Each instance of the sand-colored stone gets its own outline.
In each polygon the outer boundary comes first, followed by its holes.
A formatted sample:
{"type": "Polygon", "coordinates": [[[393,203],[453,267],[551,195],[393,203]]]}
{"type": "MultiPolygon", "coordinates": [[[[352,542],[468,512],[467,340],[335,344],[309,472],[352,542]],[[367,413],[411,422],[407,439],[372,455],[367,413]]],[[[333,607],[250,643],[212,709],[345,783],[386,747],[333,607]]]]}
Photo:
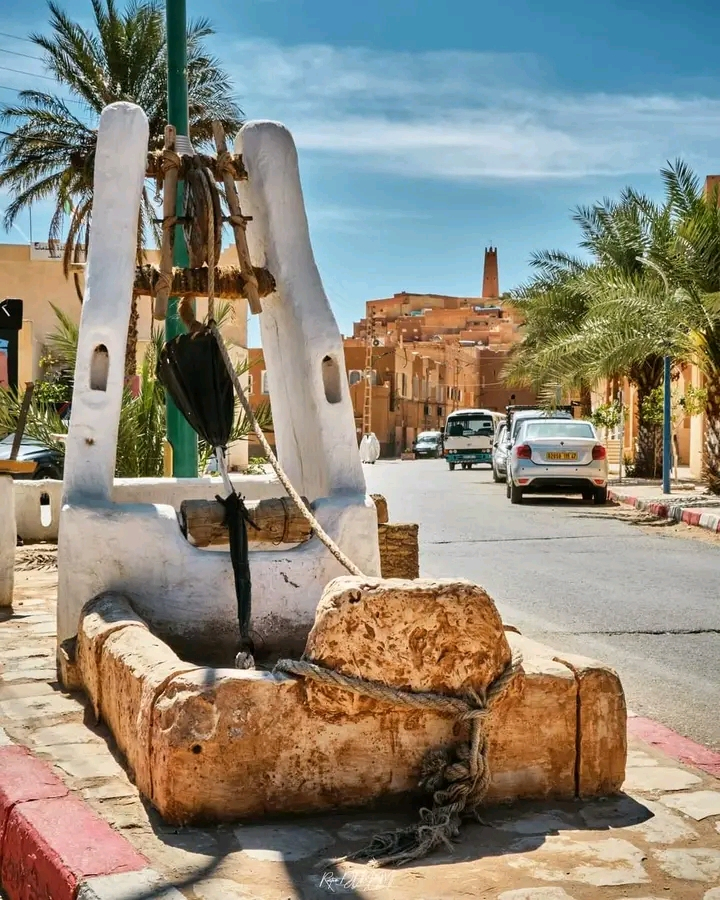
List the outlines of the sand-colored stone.
{"type": "Polygon", "coordinates": [[[384,579],[394,578],[415,579],[419,577],[419,543],[418,534],[419,528],[418,524],[398,523],[378,524],[378,534],[381,568],[381,574],[384,579]]]}
{"type": "Polygon", "coordinates": [[[84,688],[93,706],[97,718],[100,714],[100,659],[105,640],[114,632],[130,626],[139,627],[147,632],[148,626],[134,611],[129,601],[123,594],[107,593],[93,599],[84,608],[81,614],[82,627],[78,631],[75,653],[75,664],[80,671],[84,688]]]}
{"type": "MultiPolygon", "coordinates": [[[[467,726],[446,715],[408,709],[352,694],[342,689],[273,673],[189,667],[130,615],[126,601],[116,597],[116,614],[91,609],[80,625],[81,671],[87,671],[101,712],[133,769],[138,787],[168,821],[176,823],[242,820],[270,814],[318,811],[367,804],[417,790],[421,763],[427,751],[468,739],[467,726]]],[[[308,647],[308,655],[327,665],[336,660],[338,669],[397,686],[458,693],[488,685],[511,657],[511,647],[524,655],[523,670],[488,717],[489,802],[534,798],[572,799],[576,793],[578,682],[571,668],[553,659],[553,651],[514,633],[505,634],[493,603],[482,589],[467,582],[408,582],[345,578],[329,584],[308,647]],[[374,638],[362,625],[375,629],[374,638]]]]}
{"type": "Polygon", "coordinates": [[[511,651],[522,655],[523,678],[517,680],[492,711],[487,721],[488,743],[488,756],[492,777],[487,800],[500,802],[515,797],[551,798],[572,798],[576,792],[577,692],[575,679],[569,670],[554,660],[552,650],[519,634],[506,633],[511,651]]]}
{"type": "Polygon", "coordinates": [[[614,793],[620,789],[624,780],[627,754],[627,712],[624,694],[618,675],[613,669],[600,663],[574,654],[560,653],[554,658],[570,668],[577,680],[579,696],[578,783],[578,796],[587,797],[614,793]]]}
{"type": "Polygon", "coordinates": [[[338,578],[329,583],[318,606],[315,623],[307,639],[306,657],[318,664],[345,674],[416,691],[432,691],[449,694],[462,694],[471,689],[483,690],[504,670],[512,656],[496,605],[482,588],[466,580],[428,580],[373,579],[347,576],[338,578]]]}
{"type": "Polygon", "coordinates": [[[378,525],[382,525],[388,523],[389,519],[388,505],[385,497],[380,494],[370,494],[371,498],[374,502],[376,506],[378,522],[378,525]]]}
{"type": "Polygon", "coordinates": [[[116,594],[106,594],[86,606],[77,642],[77,665],[97,715],[108,724],[119,748],[123,753],[141,791],[150,794],[152,778],[147,737],[149,731],[149,720],[156,694],[173,675],[194,668],[180,660],[166,644],[150,632],[144,622],[136,615],[127,598],[116,594]]]}

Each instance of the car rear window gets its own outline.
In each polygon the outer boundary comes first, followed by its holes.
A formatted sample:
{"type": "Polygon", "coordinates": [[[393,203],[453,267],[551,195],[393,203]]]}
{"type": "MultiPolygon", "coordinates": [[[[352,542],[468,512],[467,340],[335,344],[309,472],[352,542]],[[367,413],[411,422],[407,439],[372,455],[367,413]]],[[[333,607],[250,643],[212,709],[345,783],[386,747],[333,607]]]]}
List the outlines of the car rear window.
{"type": "Polygon", "coordinates": [[[592,426],[586,422],[552,420],[550,421],[540,421],[527,423],[524,427],[522,438],[529,440],[543,438],[594,438],[595,436],[592,426]]]}

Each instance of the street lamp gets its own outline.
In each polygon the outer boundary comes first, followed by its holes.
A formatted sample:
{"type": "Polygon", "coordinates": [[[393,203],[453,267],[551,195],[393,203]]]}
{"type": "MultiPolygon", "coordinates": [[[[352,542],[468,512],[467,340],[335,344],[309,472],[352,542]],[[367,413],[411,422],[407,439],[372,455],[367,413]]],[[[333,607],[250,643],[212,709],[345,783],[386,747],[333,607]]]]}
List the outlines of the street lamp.
{"type": "MultiPolygon", "coordinates": [[[[671,357],[667,352],[664,356],[664,382],[663,405],[663,463],[662,486],[663,493],[668,495],[672,492],[670,482],[672,459],[671,398],[671,357]]],[[[662,279],[665,288],[668,302],[670,298],[670,286],[666,275],[659,266],[652,261],[644,257],[637,257],[638,261],[656,271],[662,279]]]]}

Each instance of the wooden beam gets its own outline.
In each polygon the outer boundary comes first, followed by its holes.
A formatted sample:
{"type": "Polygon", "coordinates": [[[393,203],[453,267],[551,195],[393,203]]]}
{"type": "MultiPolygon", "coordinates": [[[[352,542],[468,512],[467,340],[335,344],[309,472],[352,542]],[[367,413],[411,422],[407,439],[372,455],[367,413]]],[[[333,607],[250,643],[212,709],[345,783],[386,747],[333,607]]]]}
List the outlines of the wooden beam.
{"type": "Polygon", "coordinates": [[[33,474],[38,464],[32,461],[0,460],[0,473],[21,474],[33,474]]]}
{"type": "MultiPolygon", "coordinates": [[[[254,275],[246,236],[247,218],[243,216],[240,205],[235,182],[230,166],[223,167],[223,175],[226,200],[230,211],[230,219],[233,229],[237,253],[242,274],[245,281],[245,295],[249,303],[250,311],[254,314],[259,314],[262,310],[258,290],[258,285],[254,275]]],[[[218,153],[218,160],[228,160],[232,158],[227,150],[226,137],[221,124],[215,120],[213,124],[213,131],[218,153]]]]}
{"type": "MultiPolygon", "coordinates": [[[[195,269],[174,268],[172,285],[169,295],[178,297],[191,296],[207,296],[208,284],[208,271],[206,267],[195,269]]],[[[245,298],[245,281],[239,267],[231,266],[215,268],[215,298],[227,300],[245,298]]],[[[136,269],[134,291],[136,295],[155,295],[160,275],[159,267],[146,265],[136,269]]],[[[263,268],[253,268],[257,280],[259,297],[266,297],[275,290],[275,282],[270,272],[263,268]]]]}
{"type": "MultiPolygon", "coordinates": [[[[285,543],[297,544],[309,540],[312,534],[312,529],[293,501],[286,497],[252,501],[246,504],[251,519],[258,528],[247,525],[248,542],[285,543]]],[[[186,500],[181,503],[180,512],[180,522],[182,530],[195,546],[201,547],[228,543],[228,531],[224,524],[225,510],[220,502],[203,500],[186,500]]]]}

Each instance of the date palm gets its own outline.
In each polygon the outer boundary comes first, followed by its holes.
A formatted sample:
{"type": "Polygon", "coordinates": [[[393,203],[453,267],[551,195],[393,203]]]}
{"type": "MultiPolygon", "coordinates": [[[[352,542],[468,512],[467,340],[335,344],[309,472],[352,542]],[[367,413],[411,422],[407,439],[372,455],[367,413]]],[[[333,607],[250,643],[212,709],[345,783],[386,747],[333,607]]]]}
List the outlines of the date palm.
{"type": "MultiPolygon", "coordinates": [[[[34,203],[51,198],[55,205],[49,231],[49,242],[58,243],[65,237],[64,269],[66,276],[88,242],[92,215],[94,161],[99,117],[103,108],[114,101],[131,101],[141,106],[149,117],[150,149],[161,148],[167,117],[166,41],[163,8],[156,0],[141,0],[120,11],[113,0],[92,0],[93,26],[86,28],[71,19],[55,1],[50,0],[50,35],[31,34],[30,38],[42,52],[46,72],[57,80],[63,94],[36,90],[21,91],[17,102],[0,108],[0,119],[11,134],[0,140],[0,190],[7,190],[11,198],[4,215],[4,227],[10,228],[20,213],[34,203]]],[[[198,147],[212,139],[212,120],[220,120],[230,134],[241,124],[241,111],[232,97],[230,80],[217,59],[208,53],[204,41],[214,32],[206,19],[189,23],[187,37],[187,68],[191,139],[198,147]]],[[[155,212],[150,189],[143,192],[138,238],[139,255],[153,233],[155,212]]],[[[126,359],[126,375],[134,376],[136,367],[137,309],[133,304],[126,359]]]]}
{"type": "Polygon", "coordinates": [[[713,493],[720,494],[720,201],[717,186],[706,197],[699,180],[687,165],[679,161],[662,172],[669,204],[675,220],[676,239],[664,263],[670,278],[679,286],[679,294],[683,301],[682,314],[677,317],[678,341],[683,343],[686,353],[705,374],[707,393],[703,455],[703,480],[713,493]]]}
{"type": "MultiPolygon", "coordinates": [[[[644,420],[642,400],[658,386],[662,378],[662,356],[656,352],[657,342],[644,345],[648,351],[638,354],[631,352],[650,324],[640,319],[629,319],[622,308],[623,294],[629,284],[644,294],[662,291],[662,282],[657,273],[643,263],[642,258],[665,254],[674,234],[669,209],[657,207],[644,197],[627,189],[618,201],[607,200],[589,207],[580,207],[573,216],[581,230],[580,247],[591,256],[587,263],[557,253],[536,255],[532,263],[537,268],[538,261],[552,261],[530,285],[518,292],[516,299],[526,318],[526,339],[507,369],[511,378],[522,374],[522,366],[543,394],[554,386],[579,389],[587,398],[587,387],[601,378],[624,375],[637,386],[639,420],[635,462],[638,475],[655,475],[658,463],[659,430],[655,424],[644,420]]],[[[637,306],[637,315],[646,312],[649,307],[637,306]]]]}
{"type": "Polygon", "coordinates": [[[576,258],[558,251],[542,251],[534,254],[531,259],[533,274],[531,280],[511,293],[509,301],[525,321],[523,341],[511,351],[503,373],[506,381],[513,386],[533,388],[539,397],[551,399],[566,391],[579,391],[585,413],[590,414],[590,385],[578,370],[573,370],[569,367],[564,371],[552,370],[543,363],[542,350],[566,331],[575,331],[580,328],[588,309],[589,298],[579,285],[579,279],[587,265],[576,258]]]}

